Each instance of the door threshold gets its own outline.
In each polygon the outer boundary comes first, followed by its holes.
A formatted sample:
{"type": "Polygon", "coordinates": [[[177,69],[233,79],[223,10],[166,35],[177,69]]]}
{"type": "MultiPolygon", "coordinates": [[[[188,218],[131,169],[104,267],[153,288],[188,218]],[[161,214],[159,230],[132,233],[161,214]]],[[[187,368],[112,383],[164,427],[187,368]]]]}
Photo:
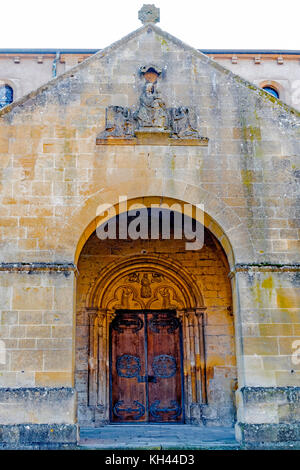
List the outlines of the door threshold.
{"type": "Polygon", "coordinates": [[[189,424],[182,422],[173,422],[175,423],[169,422],[159,422],[155,423],[147,422],[127,423],[121,423],[118,422],[114,423],[109,423],[106,425],[113,426],[123,426],[121,427],[127,426],[131,426],[129,427],[136,426],[170,426],[184,426],[188,425],[197,426],[203,426],[200,424],[189,424]]]}

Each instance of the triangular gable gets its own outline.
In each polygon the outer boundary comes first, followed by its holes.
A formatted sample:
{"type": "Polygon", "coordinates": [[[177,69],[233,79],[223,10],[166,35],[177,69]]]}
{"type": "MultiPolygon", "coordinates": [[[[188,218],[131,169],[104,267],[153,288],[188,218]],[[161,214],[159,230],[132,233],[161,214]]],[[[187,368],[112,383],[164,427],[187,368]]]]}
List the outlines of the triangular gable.
{"type": "Polygon", "coordinates": [[[216,70],[221,73],[229,76],[235,80],[238,84],[245,87],[252,92],[254,92],[264,99],[271,102],[298,117],[300,117],[300,112],[294,108],[288,105],[257,86],[253,83],[232,72],[232,71],[221,65],[200,51],[186,44],[182,41],[169,33],[164,31],[153,23],[149,23],[144,25],[138,29],[134,31],[91,56],[60,75],[52,79],[37,89],[29,93],[0,110],[0,117],[8,113],[15,108],[24,104],[29,100],[33,100],[38,95],[66,78],[73,76],[75,72],[97,59],[105,58],[134,39],[152,30],[164,40],[172,43],[184,50],[216,70]]]}

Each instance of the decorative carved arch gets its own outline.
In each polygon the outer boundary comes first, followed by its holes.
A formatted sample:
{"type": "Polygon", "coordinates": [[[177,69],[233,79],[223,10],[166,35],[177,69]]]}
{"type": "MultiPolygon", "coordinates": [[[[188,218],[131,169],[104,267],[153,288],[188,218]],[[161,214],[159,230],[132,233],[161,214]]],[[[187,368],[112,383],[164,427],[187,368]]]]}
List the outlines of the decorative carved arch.
{"type": "Polygon", "coordinates": [[[172,308],[178,310],[182,310],[200,308],[204,306],[202,295],[193,276],[178,263],[171,259],[166,257],[151,255],[135,255],[118,262],[112,263],[102,270],[99,277],[90,290],[87,296],[86,307],[112,311],[122,308],[138,309],[153,308],[158,308],[158,302],[164,305],[164,308],[172,308]]]}
{"type": "Polygon", "coordinates": [[[200,290],[192,274],[186,270],[177,262],[167,257],[159,255],[140,255],[128,256],[121,261],[111,263],[100,272],[97,280],[91,287],[86,299],[86,310],[89,320],[89,380],[88,395],[89,406],[95,414],[95,421],[104,422],[108,421],[109,403],[109,372],[107,366],[109,362],[109,338],[110,324],[117,314],[117,310],[164,310],[169,309],[175,311],[182,326],[185,411],[186,419],[190,422],[201,422],[201,408],[207,401],[204,332],[204,314],[205,308],[200,290]]]}

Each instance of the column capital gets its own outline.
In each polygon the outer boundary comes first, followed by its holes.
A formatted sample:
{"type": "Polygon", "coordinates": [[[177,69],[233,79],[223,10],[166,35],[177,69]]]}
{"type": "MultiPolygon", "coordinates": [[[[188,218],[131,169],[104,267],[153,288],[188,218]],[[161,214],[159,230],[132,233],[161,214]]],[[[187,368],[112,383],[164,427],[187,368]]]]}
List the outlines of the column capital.
{"type": "Polygon", "coordinates": [[[111,321],[116,317],[116,313],[115,310],[106,310],[106,315],[109,320],[110,321],[111,321]]]}
{"type": "Polygon", "coordinates": [[[206,311],[207,307],[197,307],[195,310],[195,312],[196,316],[200,316],[201,315],[206,311]]]}
{"type": "Polygon", "coordinates": [[[102,308],[98,308],[97,311],[97,316],[101,318],[106,317],[108,312],[107,309],[102,308]]]}
{"type": "Polygon", "coordinates": [[[96,317],[98,312],[98,308],[96,307],[86,307],[86,311],[89,317],[90,318],[94,318],[96,317]]]}

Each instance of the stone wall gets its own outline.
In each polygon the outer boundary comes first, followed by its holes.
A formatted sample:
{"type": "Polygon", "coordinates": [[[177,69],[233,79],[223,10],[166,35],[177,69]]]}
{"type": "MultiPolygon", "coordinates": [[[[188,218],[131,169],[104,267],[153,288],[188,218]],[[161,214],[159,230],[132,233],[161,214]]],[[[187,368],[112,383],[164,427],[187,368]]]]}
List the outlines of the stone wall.
{"type": "Polygon", "coordinates": [[[76,421],[77,409],[77,401],[73,387],[73,349],[72,345],[73,327],[73,310],[72,297],[74,278],[73,271],[43,273],[43,266],[39,265],[34,272],[31,266],[14,267],[10,266],[11,271],[1,272],[1,290],[0,339],[5,348],[0,367],[0,445],[19,446],[27,446],[47,443],[54,445],[74,443],[77,439],[76,421]],[[65,302],[68,292],[70,301],[65,302]]]}
{"type": "Polygon", "coordinates": [[[64,273],[54,272],[50,275],[33,272],[1,272],[1,303],[2,303],[0,336],[6,347],[6,353],[5,364],[1,364],[1,370],[0,381],[1,387],[49,387],[72,386],[72,360],[73,310],[72,297],[74,276],[71,272],[64,273]],[[66,298],[70,299],[66,303],[66,298]]]}

